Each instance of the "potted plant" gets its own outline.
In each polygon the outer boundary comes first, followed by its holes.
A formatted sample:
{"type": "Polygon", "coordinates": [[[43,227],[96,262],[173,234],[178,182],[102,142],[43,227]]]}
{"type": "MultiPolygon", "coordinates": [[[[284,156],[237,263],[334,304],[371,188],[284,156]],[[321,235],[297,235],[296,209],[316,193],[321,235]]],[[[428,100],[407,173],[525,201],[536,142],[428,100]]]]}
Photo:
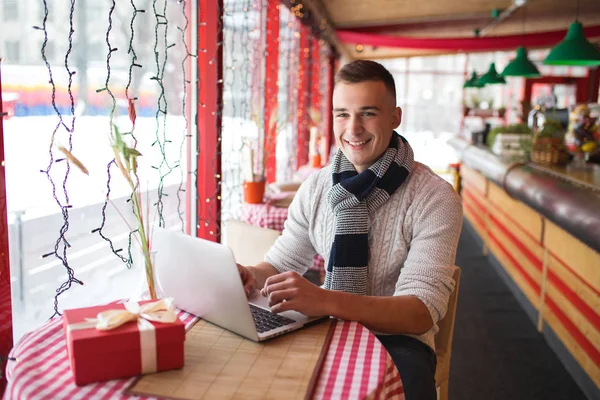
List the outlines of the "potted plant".
{"type": "MultiPolygon", "coordinates": [[[[150,237],[149,204],[144,210],[138,174],[138,165],[137,158],[143,155],[135,148],[135,145],[131,146],[125,142],[124,137],[125,133],[121,133],[117,126],[113,123],[111,127],[110,141],[114,156],[114,161],[131,189],[131,193],[130,197],[133,211],[137,227],[130,226],[126,219],[110,199],[108,200],[115,208],[129,228],[130,232],[135,232],[134,237],[138,244],[144,260],[146,281],[148,286],[150,299],[154,300],[158,298],[155,284],[154,263],[152,255],[150,237]],[[144,211],[146,212],[146,218],[144,218],[144,211]]],[[[58,146],[58,148],[65,156],[68,161],[74,165],[85,174],[89,176],[89,172],[85,165],[63,146],[58,146]]],[[[133,125],[132,132],[135,127],[136,113],[133,105],[133,101],[129,101],[129,117],[133,125]]]]}
{"type": "Polygon", "coordinates": [[[506,107],[502,106],[497,109],[497,116],[500,118],[504,118],[506,111],[506,107]]]}
{"type": "Polygon", "coordinates": [[[486,142],[487,146],[491,149],[493,148],[496,140],[496,138],[499,133],[508,134],[521,134],[519,135],[527,134],[531,135],[532,131],[527,124],[523,123],[518,123],[516,124],[504,125],[496,127],[490,130],[488,134],[486,142]]]}
{"type": "MultiPolygon", "coordinates": [[[[256,113],[252,115],[252,120],[258,132],[256,141],[253,139],[248,142],[244,148],[244,165],[242,169],[243,177],[243,186],[244,200],[246,203],[255,204],[262,203],[265,191],[266,177],[266,173],[269,157],[274,156],[275,148],[265,149],[264,146],[265,125],[263,120],[262,113],[256,113]]],[[[285,121],[278,121],[278,107],[275,105],[272,109],[267,125],[267,129],[276,137],[284,125],[285,121]]]]}
{"type": "Polygon", "coordinates": [[[542,164],[557,165],[566,163],[568,160],[568,153],[564,144],[565,131],[559,121],[548,118],[543,123],[542,129],[535,133],[531,153],[531,161],[537,163],[542,164]]]}
{"type": "Polygon", "coordinates": [[[493,153],[497,155],[505,161],[515,162],[525,160],[531,148],[532,132],[530,128],[524,123],[518,123],[505,126],[498,126],[489,132],[486,143],[493,153]]]}

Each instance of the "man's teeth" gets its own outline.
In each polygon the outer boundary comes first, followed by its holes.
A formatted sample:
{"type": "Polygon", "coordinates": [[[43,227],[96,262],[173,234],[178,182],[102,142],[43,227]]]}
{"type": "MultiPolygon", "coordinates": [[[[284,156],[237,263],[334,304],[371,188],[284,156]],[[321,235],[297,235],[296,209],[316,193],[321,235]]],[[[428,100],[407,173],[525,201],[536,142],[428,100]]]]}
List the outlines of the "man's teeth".
{"type": "Polygon", "coordinates": [[[357,142],[347,141],[350,145],[355,146],[360,146],[368,142],[368,141],[357,142]]]}

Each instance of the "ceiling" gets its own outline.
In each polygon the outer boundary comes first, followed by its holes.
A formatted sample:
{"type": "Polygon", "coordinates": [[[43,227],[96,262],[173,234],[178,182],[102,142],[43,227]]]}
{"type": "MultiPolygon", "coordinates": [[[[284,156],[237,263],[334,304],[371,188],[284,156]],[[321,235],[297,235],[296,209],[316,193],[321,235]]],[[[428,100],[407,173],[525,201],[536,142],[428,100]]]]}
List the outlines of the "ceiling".
{"type": "MultiPolygon", "coordinates": [[[[585,26],[600,26],[600,0],[581,0],[577,1],[555,0],[538,0],[516,1],[526,3],[520,7],[513,7],[513,0],[326,0],[312,0],[327,18],[335,30],[347,30],[355,32],[397,36],[425,38],[473,38],[476,27],[484,32],[485,37],[526,34],[551,31],[564,30],[577,18],[585,26]],[[501,12],[512,7],[514,11],[498,22],[492,16],[492,10],[497,9],[501,12]]],[[[417,50],[364,45],[362,51],[357,51],[355,44],[337,44],[344,47],[340,52],[352,58],[384,58],[445,53],[438,50],[417,50]]],[[[600,37],[587,39],[597,43],[600,37]]]]}

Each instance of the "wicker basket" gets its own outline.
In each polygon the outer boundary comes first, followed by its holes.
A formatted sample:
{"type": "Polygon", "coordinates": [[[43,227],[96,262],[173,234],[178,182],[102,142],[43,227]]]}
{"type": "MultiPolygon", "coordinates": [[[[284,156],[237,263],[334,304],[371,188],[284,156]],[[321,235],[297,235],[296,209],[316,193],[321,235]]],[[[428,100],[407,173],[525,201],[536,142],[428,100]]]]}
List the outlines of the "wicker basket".
{"type": "Polygon", "coordinates": [[[563,165],[567,163],[569,159],[569,155],[564,145],[560,142],[542,142],[544,143],[537,142],[532,145],[531,158],[532,162],[544,165],[563,165]]]}

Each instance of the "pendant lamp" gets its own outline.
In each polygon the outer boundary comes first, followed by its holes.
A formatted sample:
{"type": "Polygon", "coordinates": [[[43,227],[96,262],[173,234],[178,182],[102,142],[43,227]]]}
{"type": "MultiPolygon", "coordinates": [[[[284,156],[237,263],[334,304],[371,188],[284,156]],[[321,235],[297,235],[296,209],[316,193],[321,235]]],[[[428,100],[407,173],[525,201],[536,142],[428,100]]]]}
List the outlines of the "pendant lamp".
{"type": "Polygon", "coordinates": [[[583,30],[583,25],[577,20],[569,26],[565,39],[556,45],[550,52],[543,62],[545,65],[560,65],[583,66],[595,66],[600,65],[600,50],[585,38],[583,30]]]}
{"type": "Polygon", "coordinates": [[[483,86],[484,85],[479,85],[478,81],[479,79],[475,71],[473,71],[471,77],[464,83],[463,88],[479,88],[483,86]]]}
{"type": "Polygon", "coordinates": [[[494,84],[506,84],[505,79],[497,72],[494,61],[490,65],[488,72],[487,72],[479,78],[478,83],[479,85],[494,84]]]}
{"type": "Polygon", "coordinates": [[[512,60],[504,69],[501,74],[503,76],[510,76],[533,77],[538,77],[541,75],[539,71],[535,65],[528,58],[526,49],[521,46],[517,48],[516,54],[516,58],[512,60]]]}
{"type": "MultiPolygon", "coordinates": [[[[541,76],[541,75],[538,69],[529,59],[527,55],[527,50],[523,46],[519,46],[516,51],[516,56],[504,69],[500,75],[505,76],[537,77],[541,76]]],[[[525,35],[525,27],[526,13],[527,9],[524,7],[522,10],[522,35],[525,35]]]]}

